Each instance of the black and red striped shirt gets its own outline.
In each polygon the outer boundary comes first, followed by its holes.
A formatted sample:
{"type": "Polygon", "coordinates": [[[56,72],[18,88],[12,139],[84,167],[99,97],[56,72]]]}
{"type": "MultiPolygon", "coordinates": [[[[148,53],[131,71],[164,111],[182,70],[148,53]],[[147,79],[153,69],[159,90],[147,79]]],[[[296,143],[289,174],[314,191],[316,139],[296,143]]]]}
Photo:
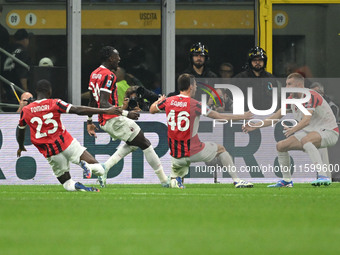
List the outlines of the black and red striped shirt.
{"type": "Polygon", "coordinates": [[[168,143],[170,150],[170,155],[176,158],[188,157],[193,155],[199,152],[203,149],[205,145],[199,139],[197,134],[199,121],[199,117],[201,114],[201,103],[196,100],[184,95],[177,95],[165,99],[159,103],[157,105],[158,110],[165,110],[167,116],[168,134],[168,143]]]}
{"type": "MultiPolygon", "coordinates": [[[[114,73],[105,67],[105,66],[102,65],[99,67],[91,73],[88,90],[89,89],[90,90],[93,96],[97,103],[98,108],[100,108],[100,91],[104,91],[111,94],[111,96],[109,99],[109,103],[114,106],[119,106],[117,91],[116,82],[117,79],[114,73]]],[[[100,125],[104,126],[107,120],[119,116],[117,115],[116,115],[99,114],[98,118],[100,125]]]]}
{"type": "Polygon", "coordinates": [[[70,145],[73,140],[73,138],[67,131],[63,125],[60,118],[62,113],[68,113],[72,105],[65,102],[59,99],[44,99],[40,100],[37,100],[26,106],[22,110],[18,128],[24,129],[27,125],[30,127],[31,141],[46,158],[60,153],[66,149],[70,145]]]}

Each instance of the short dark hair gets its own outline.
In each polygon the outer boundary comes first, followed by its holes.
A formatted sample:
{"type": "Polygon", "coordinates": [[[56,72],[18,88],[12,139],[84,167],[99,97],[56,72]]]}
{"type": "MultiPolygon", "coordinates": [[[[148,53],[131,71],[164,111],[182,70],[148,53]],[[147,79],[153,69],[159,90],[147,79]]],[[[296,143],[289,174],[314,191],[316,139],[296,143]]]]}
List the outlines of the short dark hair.
{"type": "Polygon", "coordinates": [[[39,80],[36,85],[36,90],[35,88],[36,93],[42,93],[46,94],[51,92],[52,88],[52,87],[51,83],[47,80],[45,79],[41,79],[43,80],[39,80]]]}
{"type": "Polygon", "coordinates": [[[28,39],[29,37],[29,35],[27,31],[25,30],[27,29],[20,29],[16,31],[14,35],[14,39],[17,41],[20,41],[24,39],[28,39]]]}
{"type": "Polygon", "coordinates": [[[117,50],[114,47],[110,46],[104,46],[100,51],[99,55],[100,57],[100,61],[102,61],[102,62],[107,60],[113,55],[115,50],[117,50]]]}
{"type": "Polygon", "coordinates": [[[195,78],[192,74],[184,73],[180,75],[177,81],[178,85],[179,92],[180,91],[185,91],[189,89],[190,85],[192,85],[195,78]]]}
{"type": "Polygon", "coordinates": [[[232,64],[228,62],[223,62],[225,63],[221,63],[220,66],[221,68],[221,66],[225,66],[230,67],[231,71],[235,70],[234,69],[233,65],[232,64]]]}

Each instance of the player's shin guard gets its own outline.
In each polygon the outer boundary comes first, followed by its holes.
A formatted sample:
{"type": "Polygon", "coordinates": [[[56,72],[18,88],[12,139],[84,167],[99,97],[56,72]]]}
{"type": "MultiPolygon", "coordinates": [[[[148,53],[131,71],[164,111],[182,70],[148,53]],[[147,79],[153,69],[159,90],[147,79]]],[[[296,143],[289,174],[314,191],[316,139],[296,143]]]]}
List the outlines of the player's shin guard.
{"type": "Polygon", "coordinates": [[[289,152],[279,152],[278,150],[278,160],[280,167],[280,168],[283,178],[284,181],[289,182],[291,181],[290,162],[290,157],[288,153],[289,152]]]}
{"type": "Polygon", "coordinates": [[[124,146],[119,147],[117,151],[104,163],[106,171],[107,171],[116,164],[123,158],[129,154],[130,153],[136,150],[139,147],[134,146],[130,146],[126,144],[122,145],[124,146]]]}
{"type": "Polygon", "coordinates": [[[163,183],[167,182],[167,177],[164,172],[160,160],[158,156],[155,152],[151,144],[147,149],[143,150],[143,152],[147,161],[154,170],[156,175],[157,175],[161,183],[163,183]]]}
{"type": "Polygon", "coordinates": [[[66,181],[63,185],[64,188],[68,191],[76,191],[75,184],[75,182],[71,179],[70,179],[66,181]]]}
{"type": "Polygon", "coordinates": [[[303,148],[307,154],[308,154],[316,168],[319,175],[320,176],[322,176],[327,177],[327,175],[328,169],[324,169],[323,164],[320,153],[319,152],[317,148],[310,142],[309,142],[305,144],[304,143],[303,148]]]}
{"type": "Polygon", "coordinates": [[[234,182],[239,182],[240,180],[237,175],[237,173],[232,169],[235,169],[233,161],[230,155],[227,151],[225,151],[218,156],[223,166],[226,166],[228,170],[229,175],[231,176],[234,182]]]}

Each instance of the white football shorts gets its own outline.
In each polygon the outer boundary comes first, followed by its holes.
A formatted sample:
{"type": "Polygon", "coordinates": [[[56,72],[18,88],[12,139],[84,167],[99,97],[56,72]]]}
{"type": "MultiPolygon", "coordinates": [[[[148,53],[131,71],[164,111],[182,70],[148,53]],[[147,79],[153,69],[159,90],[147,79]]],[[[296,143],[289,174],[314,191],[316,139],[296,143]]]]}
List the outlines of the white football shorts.
{"type": "Polygon", "coordinates": [[[122,116],[119,116],[114,118],[107,120],[104,126],[100,126],[103,130],[107,132],[111,137],[114,140],[131,141],[137,136],[141,129],[140,128],[134,121],[126,117],[122,116]]]}
{"type": "Polygon", "coordinates": [[[177,158],[171,157],[172,160],[171,177],[183,177],[188,174],[189,170],[190,163],[197,162],[209,162],[211,161],[216,157],[218,148],[217,144],[215,143],[210,142],[206,142],[203,150],[189,157],[177,158]]]}
{"type": "MultiPolygon", "coordinates": [[[[333,130],[319,129],[321,130],[310,131],[313,132],[317,132],[320,134],[321,138],[321,144],[320,148],[324,148],[334,146],[337,142],[339,137],[339,133],[333,130]]],[[[309,133],[304,130],[301,130],[294,134],[294,135],[299,141],[309,133]]]]}
{"type": "Polygon", "coordinates": [[[62,152],[56,155],[47,158],[48,161],[50,165],[51,166],[55,176],[58,177],[62,175],[66,172],[70,171],[70,162],[77,164],[80,162],[80,158],[83,153],[86,149],[86,148],[81,145],[76,139],[73,139],[73,140],[69,146],[62,152]]]}

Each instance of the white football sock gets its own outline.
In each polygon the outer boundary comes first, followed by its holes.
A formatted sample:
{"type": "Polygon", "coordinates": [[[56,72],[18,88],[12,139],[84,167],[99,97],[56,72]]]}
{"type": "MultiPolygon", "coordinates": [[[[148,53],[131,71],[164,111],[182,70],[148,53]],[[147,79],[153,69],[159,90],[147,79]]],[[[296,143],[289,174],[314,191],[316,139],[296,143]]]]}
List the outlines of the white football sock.
{"type": "Polygon", "coordinates": [[[236,172],[235,172],[231,170],[236,168],[234,168],[234,164],[232,158],[228,152],[226,151],[225,151],[218,156],[223,166],[226,166],[228,170],[229,175],[231,176],[234,182],[238,182],[241,180],[238,177],[236,172]]]}
{"type": "Polygon", "coordinates": [[[75,186],[75,182],[71,179],[70,179],[66,181],[63,185],[64,188],[68,191],[76,191],[75,186]]]}
{"type": "Polygon", "coordinates": [[[326,176],[331,179],[332,177],[332,172],[330,168],[329,167],[329,162],[328,149],[326,148],[319,148],[318,150],[320,154],[322,162],[327,165],[326,171],[327,170],[326,176]]]}
{"type": "Polygon", "coordinates": [[[147,149],[143,150],[143,152],[147,161],[152,168],[153,168],[155,173],[158,177],[161,183],[167,182],[167,177],[164,172],[162,167],[161,162],[158,156],[155,152],[151,144],[147,149]]]}
{"type": "Polygon", "coordinates": [[[109,171],[109,169],[119,162],[119,161],[130,153],[136,150],[139,147],[134,146],[130,146],[126,144],[122,145],[124,146],[119,147],[117,151],[104,163],[105,167],[105,171],[109,171]]]}
{"type": "Polygon", "coordinates": [[[305,144],[304,143],[303,148],[307,154],[308,154],[312,161],[312,162],[317,170],[318,174],[322,176],[327,177],[327,169],[323,169],[323,164],[320,153],[319,152],[317,148],[310,142],[309,142],[305,144]]]}
{"type": "Polygon", "coordinates": [[[279,152],[278,150],[278,160],[280,167],[280,168],[283,178],[284,181],[289,182],[291,181],[290,162],[290,157],[288,153],[289,152],[279,152]]]}
{"type": "Polygon", "coordinates": [[[92,172],[98,176],[102,176],[105,172],[105,171],[103,167],[100,163],[96,163],[92,164],[88,164],[88,165],[92,172]]]}

